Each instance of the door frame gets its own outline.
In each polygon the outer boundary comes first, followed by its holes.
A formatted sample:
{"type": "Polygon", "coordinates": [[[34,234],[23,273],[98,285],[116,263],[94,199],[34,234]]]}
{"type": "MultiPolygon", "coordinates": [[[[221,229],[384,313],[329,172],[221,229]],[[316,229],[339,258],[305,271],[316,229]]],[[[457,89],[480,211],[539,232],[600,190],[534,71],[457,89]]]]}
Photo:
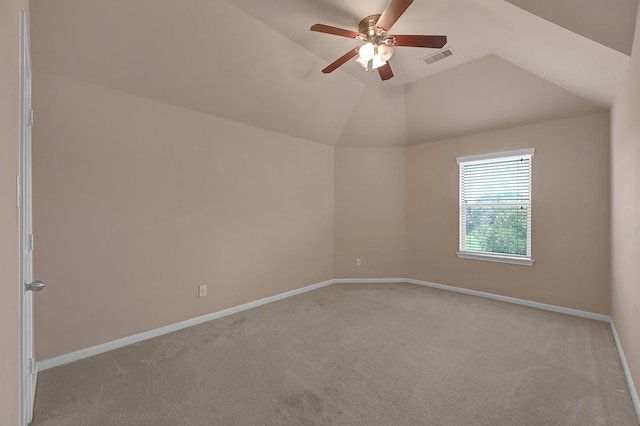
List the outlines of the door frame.
{"type": "Polygon", "coordinates": [[[20,272],[19,276],[20,300],[20,344],[19,417],[21,426],[27,426],[32,421],[37,378],[33,350],[33,296],[32,291],[26,291],[25,284],[33,282],[33,244],[31,191],[32,187],[31,129],[33,118],[31,102],[31,71],[27,11],[20,10],[20,103],[19,107],[20,135],[19,146],[20,158],[17,197],[17,203],[19,210],[19,228],[20,272]]]}

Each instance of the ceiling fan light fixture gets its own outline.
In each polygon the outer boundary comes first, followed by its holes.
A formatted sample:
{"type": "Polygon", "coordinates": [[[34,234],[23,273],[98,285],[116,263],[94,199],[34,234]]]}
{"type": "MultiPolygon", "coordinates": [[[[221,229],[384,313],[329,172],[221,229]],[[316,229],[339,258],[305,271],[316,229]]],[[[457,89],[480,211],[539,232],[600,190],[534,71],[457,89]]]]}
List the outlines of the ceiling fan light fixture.
{"type": "Polygon", "coordinates": [[[358,48],[350,50],[322,70],[327,75],[357,56],[356,61],[366,70],[378,69],[380,77],[383,81],[393,78],[394,74],[388,61],[393,54],[393,46],[432,48],[441,49],[447,42],[447,37],[443,35],[393,35],[388,33],[396,21],[404,14],[408,7],[412,4],[413,0],[390,0],[383,13],[370,15],[362,19],[359,23],[357,32],[327,25],[317,24],[311,26],[310,30],[317,32],[340,36],[361,41],[363,45],[358,48]]]}
{"type": "Polygon", "coordinates": [[[375,49],[373,44],[369,42],[360,47],[359,51],[359,55],[363,60],[368,62],[369,61],[374,58],[375,53],[375,49]]]}
{"type": "Polygon", "coordinates": [[[393,54],[393,49],[392,47],[385,44],[382,44],[377,47],[377,52],[380,57],[382,61],[386,62],[390,59],[393,54]]]}
{"type": "Polygon", "coordinates": [[[385,65],[387,62],[382,59],[380,54],[373,56],[372,62],[371,69],[374,70],[380,67],[385,65]]]}
{"type": "Polygon", "coordinates": [[[359,56],[356,58],[356,62],[362,66],[365,70],[368,70],[369,66],[369,61],[364,60],[361,56],[359,56]]]}

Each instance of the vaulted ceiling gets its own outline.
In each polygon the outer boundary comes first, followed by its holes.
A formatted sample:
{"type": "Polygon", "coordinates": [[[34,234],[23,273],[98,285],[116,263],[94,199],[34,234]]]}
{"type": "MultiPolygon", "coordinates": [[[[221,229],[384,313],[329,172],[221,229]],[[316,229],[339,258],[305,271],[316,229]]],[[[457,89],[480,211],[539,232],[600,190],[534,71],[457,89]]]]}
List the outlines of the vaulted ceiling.
{"type": "Polygon", "coordinates": [[[324,144],[397,146],[423,143],[469,134],[610,109],[631,51],[638,0],[416,0],[392,28],[395,34],[445,34],[455,55],[427,66],[422,59],[438,50],[418,48],[397,48],[391,62],[396,77],[386,82],[351,61],[327,76],[319,70],[357,45],[358,41],[309,31],[311,24],[320,23],[355,30],[361,18],[385,10],[387,0],[108,0],[31,0],[32,55],[35,72],[48,72],[324,144]]]}

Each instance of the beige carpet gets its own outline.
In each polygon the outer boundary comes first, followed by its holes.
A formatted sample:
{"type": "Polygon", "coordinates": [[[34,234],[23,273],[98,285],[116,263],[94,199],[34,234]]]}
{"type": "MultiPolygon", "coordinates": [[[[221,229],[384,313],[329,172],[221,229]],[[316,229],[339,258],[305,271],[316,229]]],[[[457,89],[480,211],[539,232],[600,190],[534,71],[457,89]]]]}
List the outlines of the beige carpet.
{"type": "Polygon", "coordinates": [[[638,425],[634,409],[608,324],[520,306],[407,284],[337,284],[47,371],[39,374],[34,425],[297,425],[638,425]]]}

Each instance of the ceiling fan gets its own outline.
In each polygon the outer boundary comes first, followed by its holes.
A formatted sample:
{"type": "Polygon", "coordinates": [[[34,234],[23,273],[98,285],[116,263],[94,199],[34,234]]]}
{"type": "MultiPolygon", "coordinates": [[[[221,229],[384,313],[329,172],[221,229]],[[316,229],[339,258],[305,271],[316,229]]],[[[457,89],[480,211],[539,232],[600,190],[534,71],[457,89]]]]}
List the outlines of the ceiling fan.
{"type": "Polygon", "coordinates": [[[413,2],[413,0],[391,0],[382,14],[376,14],[365,17],[360,21],[357,32],[320,24],[313,25],[310,29],[313,31],[357,39],[366,42],[361,47],[351,50],[321,71],[325,73],[330,73],[357,55],[356,61],[367,70],[377,69],[382,80],[390,80],[394,75],[388,60],[393,56],[393,46],[405,47],[441,48],[447,43],[447,37],[440,35],[389,35],[388,32],[394,24],[413,2]]]}

